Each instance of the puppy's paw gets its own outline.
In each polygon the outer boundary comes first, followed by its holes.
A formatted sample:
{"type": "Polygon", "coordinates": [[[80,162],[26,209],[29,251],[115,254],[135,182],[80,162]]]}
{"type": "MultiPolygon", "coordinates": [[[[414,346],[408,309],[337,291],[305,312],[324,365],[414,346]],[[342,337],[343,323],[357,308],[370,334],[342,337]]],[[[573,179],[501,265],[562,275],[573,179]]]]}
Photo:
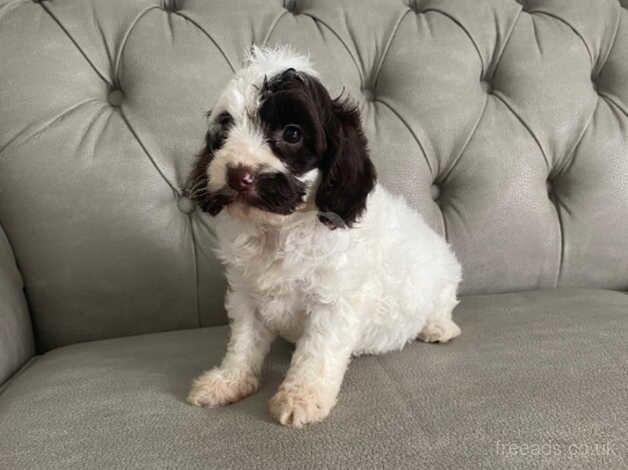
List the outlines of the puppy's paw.
{"type": "Polygon", "coordinates": [[[461,331],[458,325],[449,319],[440,319],[429,321],[418,335],[418,339],[419,339],[425,342],[434,343],[434,342],[445,343],[461,334],[461,331]]]}
{"type": "Polygon", "coordinates": [[[335,397],[327,396],[323,393],[317,391],[313,388],[301,385],[293,384],[282,384],[277,392],[269,402],[269,408],[271,416],[277,421],[283,425],[296,428],[300,428],[307,424],[322,421],[329,413],[335,404],[335,397]]]}
{"type": "Polygon", "coordinates": [[[236,402],[257,391],[259,384],[257,377],[253,374],[228,371],[219,368],[215,368],[204,373],[194,380],[190,391],[187,400],[192,405],[204,407],[216,407],[236,402]]]}

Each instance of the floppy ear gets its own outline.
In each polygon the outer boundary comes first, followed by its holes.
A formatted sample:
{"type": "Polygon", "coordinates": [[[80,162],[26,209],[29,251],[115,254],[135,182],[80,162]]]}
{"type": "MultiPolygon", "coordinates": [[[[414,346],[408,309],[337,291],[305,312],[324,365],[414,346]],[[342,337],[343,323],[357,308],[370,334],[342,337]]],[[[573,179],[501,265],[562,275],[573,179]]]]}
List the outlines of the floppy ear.
{"type": "Polygon", "coordinates": [[[208,182],[207,170],[209,165],[213,158],[213,150],[216,145],[216,136],[211,130],[206,133],[205,144],[201,152],[198,154],[192,170],[188,178],[184,192],[184,195],[196,202],[202,211],[206,212],[215,217],[230,200],[230,196],[223,193],[208,194],[207,188],[208,182]]]}
{"type": "Polygon", "coordinates": [[[365,209],[367,197],[375,185],[376,179],[376,171],[369,157],[366,138],[362,130],[359,111],[357,107],[339,98],[332,102],[332,115],[326,130],[328,142],[327,151],[321,166],[322,177],[316,195],[316,204],[319,210],[319,219],[331,229],[339,227],[351,227],[365,209]]]}
{"type": "MultiPolygon", "coordinates": [[[[208,167],[214,156],[214,151],[218,149],[224,145],[228,130],[233,123],[233,118],[228,112],[224,111],[217,116],[216,120],[218,127],[211,128],[206,132],[205,139],[205,145],[197,157],[186,183],[184,193],[198,204],[202,210],[216,216],[227,202],[229,198],[227,194],[216,193],[210,196],[207,191],[208,180],[207,171],[208,167]]],[[[212,113],[209,111],[208,116],[212,113]]]]}

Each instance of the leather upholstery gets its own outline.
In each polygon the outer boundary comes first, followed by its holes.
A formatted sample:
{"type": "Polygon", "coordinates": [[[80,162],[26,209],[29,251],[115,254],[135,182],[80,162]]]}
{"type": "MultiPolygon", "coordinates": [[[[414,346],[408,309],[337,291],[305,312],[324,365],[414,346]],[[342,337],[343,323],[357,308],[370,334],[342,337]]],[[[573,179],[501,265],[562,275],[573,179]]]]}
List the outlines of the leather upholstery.
{"type": "Polygon", "coordinates": [[[626,335],[627,294],[601,290],[554,289],[522,293],[466,296],[456,313],[464,335],[445,345],[413,343],[400,352],[354,359],[349,369],[335,410],[324,422],[301,430],[286,429],[271,420],[266,405],[289,366],[291,350],[285,343],[276,343],[266,365],[262,387],[255,395],[228,407],[201,410],[184,403],[189,381],[200,370],[221,361],[228,335],[226,327],[170,332],[71,345],[38,357],[0,396],[0,460],[4,469],[52,470],[87,469],[309,469],[313,468],[368,469],[620,469],[628,467],[628,442],[625,435],[628,418],[626,379],[619,369],[628,362],[626,335]]]}
{"type": "Polygon", "coordinates": [[[22,289],[22,280],[14,259],[11,248],[1,226],[0,229],[0,384],[13,373],[28,359],[34,354],[34,345],[31,322],[25,298],[22,289]]]}
{"type": "Polygon", "coordinates": [[[485,293],[559,286],[628,288],[628,3],[624,0],[480,0],[269,0],[134,0],[67,0],[39,1],[0,0],[0,218],[21,269],[41,348],[106,337],[224,323],[222,271],[212,254],[212,222],[181,199],[184,178],[203,139],[204,116],[252,43],[289,44],[310,52],[325,82],[337,94],[344,88],[360,105],[381,183],[404,196],[452,243],[464,269],[463,293],[485,293]]]}

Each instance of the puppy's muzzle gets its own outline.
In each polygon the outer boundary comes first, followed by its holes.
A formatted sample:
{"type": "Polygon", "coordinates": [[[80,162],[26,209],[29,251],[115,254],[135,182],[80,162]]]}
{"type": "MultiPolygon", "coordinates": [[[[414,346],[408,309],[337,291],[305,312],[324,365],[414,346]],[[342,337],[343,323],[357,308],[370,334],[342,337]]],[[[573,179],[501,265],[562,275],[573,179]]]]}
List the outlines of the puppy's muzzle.
{"type": "Polygon", "coordinates": [[[226,173],[226,185],[219,190],[208,194],[204,197],[200,207],[211,215],[215,216],[226,206],[235,202],[276,214],[287,215],[295,211],[303,201],[306,193],[304,184],[292,175],[278,172],[259,171],[245,165],[227,166],[226,173]]]}

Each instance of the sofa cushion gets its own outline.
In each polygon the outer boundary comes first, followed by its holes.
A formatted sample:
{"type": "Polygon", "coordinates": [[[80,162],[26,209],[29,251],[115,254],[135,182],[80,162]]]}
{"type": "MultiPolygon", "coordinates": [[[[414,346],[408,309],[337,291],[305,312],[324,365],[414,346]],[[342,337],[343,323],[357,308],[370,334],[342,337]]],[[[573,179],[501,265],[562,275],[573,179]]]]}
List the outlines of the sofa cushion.
{"type": "Polygon", "coordinates": [[[48,352],[13,380],[0,396],[0,460],[5,468],[53,469],[88,468],[305,468],[309,466],[343,468],[470,468],[535,466],[585,468],[606,464],[615,468],[628,464],[626,449],[628,342],[628,295],[608,290],[558,290],[466,297],[455,314],[463,330],[462,336],[448,345],[410,344],[401,352],[355,359],[349,370],[337,407],[325,422],[300,430],[285,429],[271,421],[265,406],[287,368],[290,347],[279,342],[267,362],[264,385],[257,394],[237,404],[218,409],[198,409],[183,402],[193,375],[218,362],[225,348],[226,327],[219,327],[148,335],[73,345],[48,352]]]}

